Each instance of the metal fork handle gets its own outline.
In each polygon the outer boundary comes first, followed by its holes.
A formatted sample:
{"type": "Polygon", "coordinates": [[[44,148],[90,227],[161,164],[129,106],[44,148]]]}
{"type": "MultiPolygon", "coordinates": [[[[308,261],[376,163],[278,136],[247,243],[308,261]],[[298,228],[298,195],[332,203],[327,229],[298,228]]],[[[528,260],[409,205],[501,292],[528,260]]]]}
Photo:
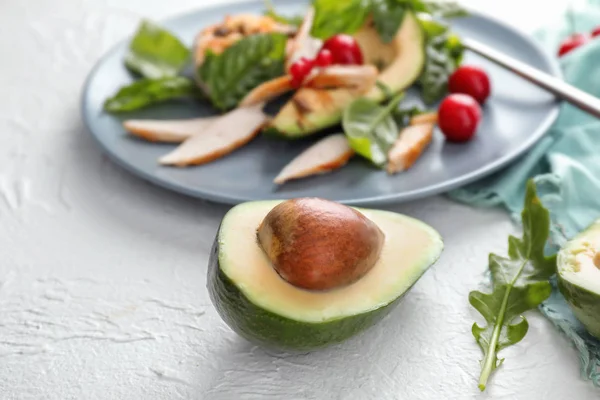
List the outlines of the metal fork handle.
{"type": "Polygon", "coordinates": [[[566,101],[596,117],[600,118],[600,99],[593,96],[567,83],[561,79],[553,76],[541,71],[473,39],[463,38],[462,40],[465,48],[474,52],[513,72],[519,76],[554,94],[556,97],[566,101]]]}

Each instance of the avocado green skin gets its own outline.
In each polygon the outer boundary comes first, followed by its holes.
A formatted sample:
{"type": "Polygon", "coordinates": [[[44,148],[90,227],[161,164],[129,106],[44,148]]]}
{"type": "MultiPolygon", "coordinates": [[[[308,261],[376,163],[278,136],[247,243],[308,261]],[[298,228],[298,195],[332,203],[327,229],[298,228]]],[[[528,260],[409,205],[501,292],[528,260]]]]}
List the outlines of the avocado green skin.
{"type": "Polygon", "coordinates": [[[590,334],[600,339],[600,294],[592,292],[586,289],[572,283],[563,278],[558,273],[558,286],[561,293],[564,297],[577,318],[586,328],[590,334]]]}
{"type": "Polygon", "coordinates": [[[312,323],[295,321],[263,309],[252,303],[222,271],[219,265],[218,235],[213,245],[209,261],[207,285],[211,300],[220,316],[232,330],[249,341],[271,349],[295,353],[311,351],[341,342],[369,328],[384,318],[400,301],[406,292],[391,303],[378,309],[346,318],[320,323],[312,323]]]}

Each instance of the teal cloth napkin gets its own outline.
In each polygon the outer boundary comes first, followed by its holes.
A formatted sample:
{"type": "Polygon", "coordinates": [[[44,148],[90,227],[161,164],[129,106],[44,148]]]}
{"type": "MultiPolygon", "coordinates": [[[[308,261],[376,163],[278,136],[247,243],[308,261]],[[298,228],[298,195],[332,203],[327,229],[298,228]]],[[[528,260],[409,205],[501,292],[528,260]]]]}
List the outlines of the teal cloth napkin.
{"type": "MultiPolygon", "coordinates": [[[[600,217],[600,121],[570,105],[564,104],[557,122],[544,138],[524,157],[507,169],[481,181],[454,191],[448,195],[455,200],[478,206],[504,206],[516,221],[520,218],[527,179],[535,178],[541,200],[550,210],[553,222],[551,244],[555,249],[600,217]]],[[[582,376],[600,387],[600,341],[590,336],[574,316],[556,286],[551,298],[540,306],[540,310],[569,339],[580,354],[582,376]]],[[[600,98],[600,37],[589,44],[570,53],[561,59],[564,79],[579,88],[600,98]]],[[[558,44],[570,31],[570,24],[566,15],[563,22],[540,32],[535,36],[548,50],[555,54],[558,44]]],[[[572,13],[578,31],[588,32],[600,23],[600,0],[589,1],[589,8],[572,13]]]]}

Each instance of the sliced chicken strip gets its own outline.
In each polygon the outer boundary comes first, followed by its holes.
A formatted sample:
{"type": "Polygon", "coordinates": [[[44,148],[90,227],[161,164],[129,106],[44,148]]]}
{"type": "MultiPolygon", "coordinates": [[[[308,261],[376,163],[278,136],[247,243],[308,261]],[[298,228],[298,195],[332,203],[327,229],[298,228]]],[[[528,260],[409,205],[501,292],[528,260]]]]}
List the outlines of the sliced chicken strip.
{"type": "Polygon", "coordinates": [[[245,107],[269,101],[294,89],[292,82],[292,77],[288,75],[279,77],[269,81],[265,82],[252,90],[240,103],[240,107],[245,107]]]}
{"type": "Polygon", "coordinates": [[[388,154],[388,160],[387,171],[391,174],[404,171],[410,168],[422,154],[426,148],[432,141],[434,126],[433,124],[421,124],[417,125],[412,125],[405,128],[401,131],[399,136],[388,154]]]}
{"type": "MultiPolygon", "coordinates": [[[[377,69],[373,66],[334,66],[314,71],[307,79],[302,86],[318,89],[337,88],[350,88],[357,89],[361,91],[367,91],[375,84],[377,77],[377,69]]],[[[254,89],[244,98],[240,104],[241,107],[249,106],[263,102],[267,102],[277,97],[295,89],[292,83],[292,78],[289,74],[263,83],[254,89]]]]}
{"type": "Polygon", "coordinates": [[[314,71],[307,79],[303,86],[321,89],[348,87],[364,91],[371,89],[376,83],[378,75],[378,71],[376,67],[372,65],[354,66],[341,66],[337,65],[314,71]]]}
{"type": "Polygon", "coordinates": [[[124,128],[132,134],[143,139],[154,142],[175,143],[180,143],[197,133],[205,131],[210,125],[216,121],[219,117],[206,117],[202,118],[198,118],[182,120],[128,120],[123,123],[124,128]]]}
{"type": "Polygon", "coordinates": [[[262,110],[264,103],[250,107],[238,108],[220,117],[206,130],[191,137],[170,153],[159,159],[160,164],[177,166],[182,167],[207,163],[228,154],[247,143],[256,136],[264,124],[269,120],[262,110]]]}
{"type": "Polygon", "coordinates": [[[355,153],[350,147],[344,134],[335,134],[322,139],[292,160],[280,173],[273,181],[277,184],[282,184],[290,180],[326,173],[344,166],[355,153]]]}
{"type": "Polygon", "coordinates": [[[410,125],[429,124],[436,124],[437,122],[438,116],[436,112],[429,112],[431,113],[426,113],[417,115],[411,118],[410,123],[410,125]]]}
{"type": "Polygon", "coordinates": [[[316,56],[322,45],[322,40],[315,38],[310,35],[313,25],[315,12],[313,7],[310,7],[305,14],[303,21],[293,39],[288,40],[286,51],[286,70],[289,70],[292,64],[302,57],[306,57],[311,59],[316,56]]]}

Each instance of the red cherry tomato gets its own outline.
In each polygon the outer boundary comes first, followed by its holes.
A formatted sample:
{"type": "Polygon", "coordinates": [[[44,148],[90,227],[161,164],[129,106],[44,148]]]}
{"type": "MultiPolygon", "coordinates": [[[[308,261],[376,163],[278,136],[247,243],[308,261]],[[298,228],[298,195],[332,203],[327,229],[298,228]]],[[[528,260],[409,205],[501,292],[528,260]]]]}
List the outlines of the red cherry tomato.
{"type": "Polygon", "coordinates": [[[338,34],[326,40],[321,48],[328,50],[332,53],[333,60],[333,64],[344,65],[363,65],[363,54],[356,40],[352,36],[343,34],[338,34]]]}
{"type": "Polygon", "coordinates": [[[598,27],[597,27],[591,32],[591,36],[594,37],[600,36],[600,26],[598,27]]]}
{"type": "Polygon", "coordinates": [[[474,98],[465,94],[451,94],[443,100],[438,110],[438,124],[441,130],[448,140],[454,142],[465,142],[471,139],[475,134],[482,115],[480,106],[474,98]]]}
{"type": "Polygon", "coordinates": [[[314,61],[304,57],[303,57],[291,65],[290,69],[290,73],[292,77],[292,85],[297,88],[300,87],[306,78],[310,73],[314,67],[314,61]]]}
{"type": "Polygon", "coordinates": [[[564,55],[568,53],[586,43],[591,39],[588,35],[578,33],[570,36],[562,42],[558,52],[559,57],[564,55]]]}
{"type": "Polygon", "coordinates": [[[318,54],[315,60],[315,65],[323,68],[329,66],[333,64],[333,55],[330,50],[326,49],[322,49],[318,54]]]}
{"type": "Polygon", "coordinates": [[[461,93],[470,95],[477,100],[480,104],[484,104],[490,93],[490,81],[486,72],[482,69],[478,67],[465,65],[460,67],[450,76],[448,84],[449,90],[452,93],[461,93]]]}

